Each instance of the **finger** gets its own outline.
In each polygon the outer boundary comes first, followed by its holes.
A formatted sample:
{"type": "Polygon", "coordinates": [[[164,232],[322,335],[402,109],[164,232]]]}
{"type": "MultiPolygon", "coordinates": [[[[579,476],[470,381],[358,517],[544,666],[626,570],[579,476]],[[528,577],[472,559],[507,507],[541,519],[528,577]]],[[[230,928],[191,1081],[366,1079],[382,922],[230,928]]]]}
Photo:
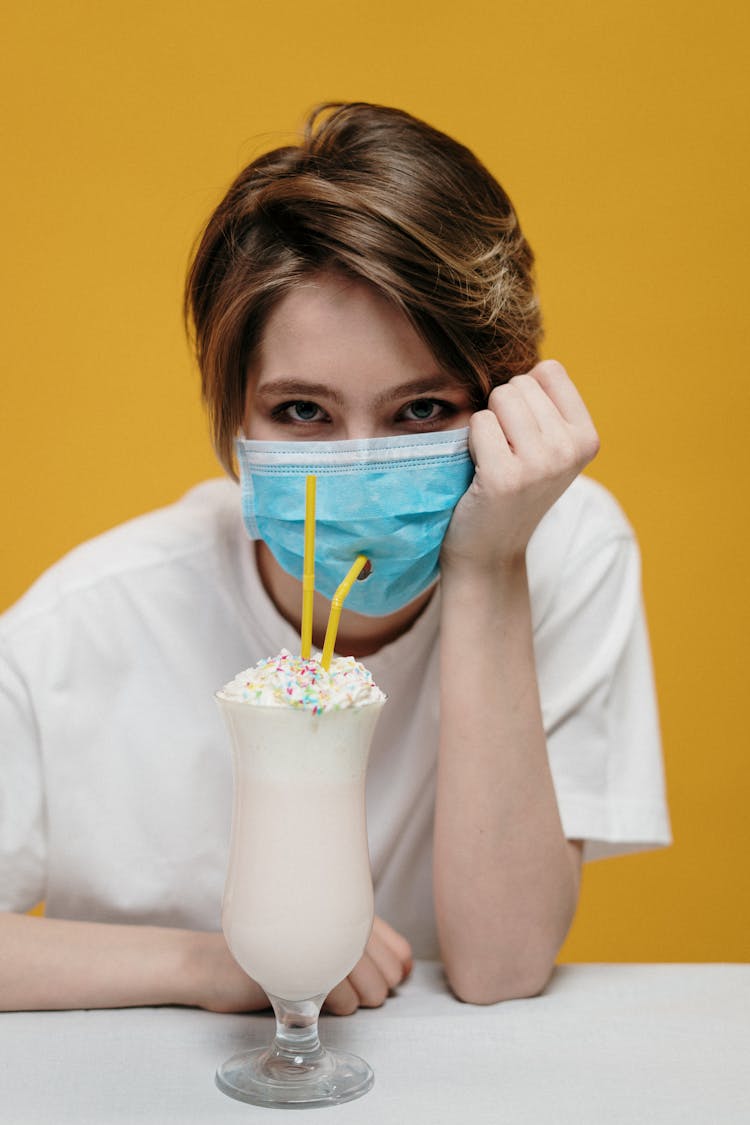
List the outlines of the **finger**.
{"type": "Polygon", "coordinates": [[[588,459],[587,446],[588,431],[577,428],[568,423],[537,380],[530,375],[515,376],[512,382],[518,388],[538,422],[542,441],[538,451],[545,456],[541,464],[557,470],[563,469],[567,465],[576,465],[588,459]]]}
{"type": "Polygon", "coordinates": [[[373,923],[372,934],[389,947],[396,955],[407,970],[411,968],[413,961],[413,954],[411,946],[408,940],[380,917],[376,916],[373,923]]]}
{"type": "Polygon", "coordinates": [[[541,431],[539,423],[519,387],[511,382],[494,388],[489,397],[488,406],[497,419],[509,446],[513,452],[522,457],[538,450],[541,443],[541,431]]]}
{"type": "Polygon", "coordinates": [[[475,413],[469,419],[469,451],[475,466],[477,470],[487,465],[493,465],[498,460],[508,460],[513,457],[513,453],[497,418],[493,411],[486,409],[475,413]]]}
{"type": "Polygon", "coordinates": [[[566,421],[573,426],[593,425],[590,415],[581,396],[563,366],[555,360],[545,360],[535,366],[529,374],[540,386],[566,421]]]}
{"type": "Polygon", "coordinates": [[[378,1007],[383,1005],[389,994],[389,985],[376,963],[369,954],[365,953],[349,975],[348,979],[359,999],[360,1006],[367,1007],[378,1007]]]}
{"type": "Polygon", "coordinates": [[[541,432],[547,435],[554,427],[566,427],[567,423],[556,405],[543,388],[537,379],[530,374],[513,377],[510,381],[511,385],[519,391],[534,417],[541,432]]]}
{"type": "Polygon", "coordinates": [[[408,966],[389,945],[384,942],[377,934],[373,933],[368,941],[367,952],[384,979],[390,991],[394,989],[404,980],[408,970],[408,966]]]}
{"type": "Polygon", "coordinates": [[[323,1010],[333,1015],[352,1015],[359,1006],[359,995],[347,976],[329,994],[324,1003],[323,1010]]]}

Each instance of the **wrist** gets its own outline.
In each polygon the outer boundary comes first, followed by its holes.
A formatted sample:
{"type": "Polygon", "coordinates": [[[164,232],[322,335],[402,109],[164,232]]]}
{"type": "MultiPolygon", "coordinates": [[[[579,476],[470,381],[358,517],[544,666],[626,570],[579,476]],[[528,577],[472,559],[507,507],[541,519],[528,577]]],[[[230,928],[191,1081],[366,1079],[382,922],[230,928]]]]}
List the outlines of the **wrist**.
{"type": "Polygon", "coordinates": [[[167,997],[166,1002],[181,1006],[202,1007],[202,998],[205,993],[205,982],[207,958],[205,954],[206,940],[210,935],[197,931],[182,929],[166,930],[171,949],[166,968],[164,986],[167,997]]]}
{"type": "Polygon", "coordinates": [[[451,556],[441,557],[440,567],[443,596],[470,596],[473,600],[486,594],[495,597],[503,597],[515,590],[524,590],[527,586],[526,556],[524,549],[514,554],[488,560],[463,556],[451,556]]]}
{"type": "Polygon", "coordinates": [[[221,932],[184,931],[186,940],[184,945],[182,965],[180,972],[180,999],[173,1002],[219,1012],[233,1012],[262,1010],[268,1007],[268,998],[258,983],[249,977],[234,959],[221,932]]]}

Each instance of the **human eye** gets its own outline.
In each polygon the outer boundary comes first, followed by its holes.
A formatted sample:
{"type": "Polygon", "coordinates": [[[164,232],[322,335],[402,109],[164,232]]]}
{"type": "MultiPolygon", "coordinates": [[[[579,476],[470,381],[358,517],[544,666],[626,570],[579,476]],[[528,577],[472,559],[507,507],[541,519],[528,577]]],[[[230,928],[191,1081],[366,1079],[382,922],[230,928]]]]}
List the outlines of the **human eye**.
{"type": "Polygon", "coordinates": [[[273,408],[271,415],[274,420],[283,424],[309,424],[330,421],[329,416],[316,403],[306,400],[294,400],[281,403],[273,408]]]}
{"type": "Polygon", "coordinates": [[[429,423],[441,421],[448,418],[457,413],[457,407],[453,404],[443,400],[431,398],[421,398],[408,403],[399,414],[399,420],[414,423],[429,423]]]}

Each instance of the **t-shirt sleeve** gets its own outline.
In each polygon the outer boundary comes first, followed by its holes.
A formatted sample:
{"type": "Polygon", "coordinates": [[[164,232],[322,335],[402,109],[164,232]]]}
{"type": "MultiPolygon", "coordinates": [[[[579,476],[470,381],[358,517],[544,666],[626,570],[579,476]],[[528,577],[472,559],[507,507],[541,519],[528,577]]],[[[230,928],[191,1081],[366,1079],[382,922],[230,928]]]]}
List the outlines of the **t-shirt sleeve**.
{"type": "Polygon", "coordinates": [[[27,686],[14,664],[4,644],[0,640],[0,911],[26,912],[44,898],[46,882],[46,849],[43,787],[38,733],[27,686]]]}
{"type": "Polygon", "coordinates": [[[668,844],[671,839],[665,792],[658,714],[650,652],[641,591],[640,556],[635,538],[623,529],[571,553],[560,574],[556,593],[535,632],[537,667],[550,764],[565,836],[584,841],[584,859],[588,860],[668,844]]]}

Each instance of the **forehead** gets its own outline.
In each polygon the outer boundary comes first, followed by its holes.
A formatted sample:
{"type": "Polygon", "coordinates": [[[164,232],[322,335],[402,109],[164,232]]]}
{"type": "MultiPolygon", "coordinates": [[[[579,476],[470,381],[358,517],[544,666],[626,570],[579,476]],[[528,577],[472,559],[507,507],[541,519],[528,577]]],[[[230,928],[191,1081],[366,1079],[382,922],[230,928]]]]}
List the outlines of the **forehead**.
{"type": "Polygon", "coordinates": [[[287,375],[317,375],[374,371],[382,367],[390,367],[402,373],[425,374],[441,369],[433,353],[402,311],[367,283],[332,273],[325,273],[302,282],[280,299],[268,317],[260,342],[254,373],[258,379],[287,375]]]}

